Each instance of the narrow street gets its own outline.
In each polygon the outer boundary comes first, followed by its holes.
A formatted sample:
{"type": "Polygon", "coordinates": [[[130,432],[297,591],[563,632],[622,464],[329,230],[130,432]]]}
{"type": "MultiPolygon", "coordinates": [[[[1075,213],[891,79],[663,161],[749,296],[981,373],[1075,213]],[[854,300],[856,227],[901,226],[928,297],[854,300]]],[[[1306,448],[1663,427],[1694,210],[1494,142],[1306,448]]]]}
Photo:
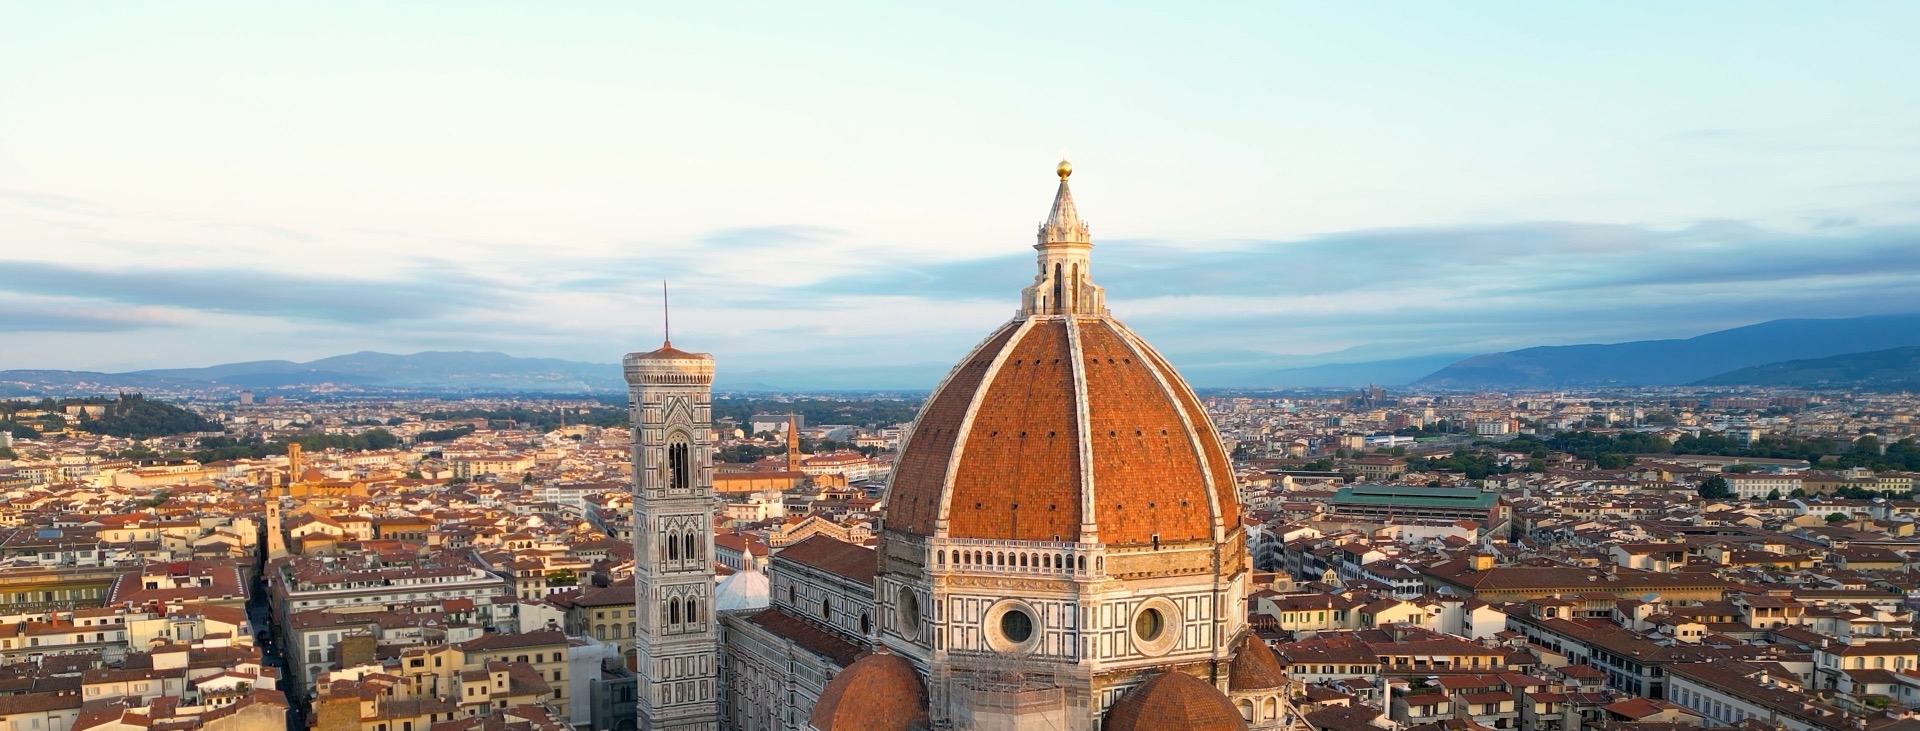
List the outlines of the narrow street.
{"type": "Polygon", "coordinates": [[[281,678],[281,690],[287,695],[290,705],[287,721],[288,731],[302,731],[307,727],[304,705],[288,686],[293,676],[287,665],[283,647],[271,614],[266,585],[263,578],[256,578],[249,590],[247,606],[248,617],[254,628],[256,642],[262,650],[266,664],[279,670],[281,678]]]}

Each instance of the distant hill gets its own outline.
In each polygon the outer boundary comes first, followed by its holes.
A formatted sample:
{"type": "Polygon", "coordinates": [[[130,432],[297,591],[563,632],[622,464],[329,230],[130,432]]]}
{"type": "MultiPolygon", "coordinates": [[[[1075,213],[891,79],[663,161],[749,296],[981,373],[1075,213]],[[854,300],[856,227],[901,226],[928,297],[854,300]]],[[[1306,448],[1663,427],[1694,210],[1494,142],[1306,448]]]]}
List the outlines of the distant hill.
{"type": "Polygon", "coordinates": [[[222,432],[224,427],[193,412],[175,405],[147,399],[139,394],[123,394],[117,399],[100,404],[104,409],[98,418],[81,418],[79,428],[86,431],[114,436],[142,439],[146,438],[200,432],[222,432]]]}
{"type": "Polygon", "coordinates": [[[139,371],[130,375],[223,384],[244,388],[272,388],[325,384],[461,391],[612,392],[626,388],[618,366],[543,358],[519,358],[496,352],[458,351],[432,351],[403,355],[365,351],[302,363],[280,360],[247,362],[198,368],[139,371]]]}
{"type": "Polygon", "coordinates": [[[1911,346],[1809,359],[1793,360],[1743,368],[1697,381],[1694,385],[1715,386],[1733,386],[1737,385],[1821,389],[1920,390],[1920,347],[1911,346]]]}
{"type": "Polygon", "coordinates": [[[1384,386],[1402,386],[1462,358],[1462,354],[1446,354],[1385,360],[1344,363],[1334,363],[1277,370],[1263,374],[1251,385],[1273,387],[1357,387],[1369,384],[1384,386]]]}
{"type": "Polygon", "coordinates": [[[428,392],[547,393],[599,394],[625,392],[621,366],[542,358],[518,358],[495,352],[431,351],[406,355],[366,352],[330,357],[303,363],[282,360],[256,361],[195,368],[149,370],[126,373],[48,370],[0,370],[0,396],[84,394],[127,391],[172,392],[223,388],[266,390],[302,388],[325,385],[428,392]]]}
{"type": "Polygon", "coordinates": [[[202,432],[222,432],[224,427],[187,409],[171,404],[149,399],[138,393],[121,393],[116,398],[94,397],[60,399],[51,403],[32,401],[0,401],[0,429],[29,438],[37,438],[42,430],[75,426],[84,431],[113,436],[139,439],[202,432]],[[30,409],[36,411],[44,409],[52,414],[33,419],[18,419],[19,412],[30,409]],[[86,407],[77,411],[67,411],[73,407],[86,407]]]}
{"type": "Polygon", "coordinates": [[[1710,333],[1687,339],[1639,341],[1604,345],[1548,346],[1474,356],[1453,364],[1414,382],[1416,386],[1443,388],[1480,388],[1683,385],[1738,369],[1793,359],[1804,359],[1920,345],[1920,313],[1836,319],[1782,319],[1710,333]]]}
{"type": "MultiPolygon", "coordinates": [[[[626,386],[620,365],[544,358],[519,358],[496,352],[430,351],[405,355],[362,352],[303,362],[280,360],[249,361],[196,368],[155,369],[125,373],[49,370],[0,370],[0,397],[99,394],[125,390],[159,393],[210,390],[301,390],[323,385],[379,391],[442,393],[531,393],[595,395],[625,393],[626,386]]],[[[929,363],[903,366],[853,366],[835,369],[793,367],[746,371],[722,368],[715,389],[729,391],[930,389],[946,373],[947,365],[929,363]]]]}

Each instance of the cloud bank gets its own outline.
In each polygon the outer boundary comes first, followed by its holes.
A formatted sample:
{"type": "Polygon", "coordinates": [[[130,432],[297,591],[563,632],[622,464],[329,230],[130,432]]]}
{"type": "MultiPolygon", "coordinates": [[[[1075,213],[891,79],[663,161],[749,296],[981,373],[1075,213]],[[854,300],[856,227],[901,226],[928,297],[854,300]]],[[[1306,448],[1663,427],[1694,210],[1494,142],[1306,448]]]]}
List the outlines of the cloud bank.
{"type": "MultiPolygon", "coordinates": [[[[41,261],[0,261],[0,329],[18,338],[57,337],[103,344],[114,338],[175,342],[176,353],[155,345],[140,368],[194,364],[186,351],[229,354],[232,359],[326,355],[316,349],[492,347],[519,354],[607,360],[656,338],[659,280],[673,279],[681,339],[735,359],[742,371],[948,363],[1011,311],[1034,266],[1026,248],[996,256],[935,261],[914,259],[909,247],[873,243],[847,231],[794,226],[723,229],[604,260],[558,257],[503,261],[419,261],[368,276],[333,276],[234,266],[111,267],[41,261]]],[[[1096,240],[1094,273],[1115,311],[1204,383],[1209,374],[1552,344],[1684,336],[1780,317],[1837,317],[1920,309],[1920,227],[1829,226],[1789,233],[1726,220],[1674,229],[1560,222],[1351,231],[1297,239],[1190,242],[1144,239],[1096,240]]],[[[0,367],[45,367],[28,351],[11,351],[0,367]]],[[[129,364],[72,362],[62,367],[129,364]]]]}

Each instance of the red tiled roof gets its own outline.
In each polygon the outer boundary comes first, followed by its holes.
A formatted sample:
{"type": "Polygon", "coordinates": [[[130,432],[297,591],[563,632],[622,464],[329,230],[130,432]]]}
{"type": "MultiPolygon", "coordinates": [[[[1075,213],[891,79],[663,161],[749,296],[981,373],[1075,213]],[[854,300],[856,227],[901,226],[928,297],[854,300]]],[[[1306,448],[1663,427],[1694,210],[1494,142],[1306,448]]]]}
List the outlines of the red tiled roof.
{"type": "Polygon", "coordinates": [[[841,541],[825,535],[814,535],[779,552],[775,559],[795,562],[863,583],[871,584],[877,568],[877,554],[873,549],[841,541]]]}
{"type": "Polygon", "coordinates": [[[1076,541],[1085,523],[1096,525],[1102,542],[1113,545],[1212,540],[1215,525],[1229,531],[1240,530],[1235,478],[1216,431],[1197,398],[1164,359],[1112,318],[1023,318],[1000,328],[958,365],[926,405],[899,459],[886,513],[886,528],[916,535],[975,539],[1076,541]],[[1083,513],[1089,491],[1095,497],[1091,519],[1083,513]]]}
{"type": "Polygon", "coordinates": [[[798,645],[843,667],[851,666],[862,652],[860,648],[808,622],[789,615],[776,609],[766,609],[749,616],[747,620],[780,636],[792,640],[798,645]]]}
{"type": "Polygon", "coordinates": [[[1213,686],[1192,676],[1177,672],[1163,672],[1128,691],[1108,710],[1103,728],[1107,731],[1247,731],[1248,725],[1226,696],[1213,686]]]}
{"type": "Polygon", "coordinates": [[[903,731],[923,727],[928,715],[927,687],[910,662],[899,656],[883,652],[867,654],[834,676],[824,689],[809,718],[809,727],[822,731],[903,731]]]}

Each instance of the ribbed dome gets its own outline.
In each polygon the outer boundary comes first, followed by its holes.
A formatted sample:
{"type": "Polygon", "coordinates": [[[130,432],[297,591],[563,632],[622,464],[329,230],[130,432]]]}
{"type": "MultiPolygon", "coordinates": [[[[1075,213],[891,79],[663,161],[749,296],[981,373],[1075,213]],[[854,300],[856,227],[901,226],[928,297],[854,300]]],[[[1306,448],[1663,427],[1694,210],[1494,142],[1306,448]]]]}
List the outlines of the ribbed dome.
{"type": "Polygon", "coordinates": [[[1109,709],[1103,727],[1104,731],[1248,731],[1247,723],[1224,694],[1206,682],[1178,672],[1163,672],[1130,690],[1109,709]]]}
{"type": "Polygon", "coordinates": [[[809,717],[809,728],[819,731],[905,731],[923,726],[928,718],[928,698],[925,684],[911,663],[902,657],[881,651],[863,656],[834,676],[824,688],[809,717]]]}
{"type": "Polygon", "coordinates": [[[762,572],[751,570],[743,570],[735,573],[720,582],[715,588],[714,605],[716,611],[731,611],[761,609],[767,608],[770,604],[771,592],[769,578],[762,572]]]}
{"type": "Polygon", "coordinates": [[[1157,533],[1162,542],[1216,540],[1237,526],[1238,508],[1234,477],[1220,440],[1197,397],[1162,357],[1125,327],[1105,314],[1018,317],[991,335],[951,372],[926,405],[899,459],[886,510],[886,528],[916,535],[956,538],[1049,541],[1096,541],[1112,545],[1149,543],[1157,533]]]}
{"type": "Polygon", "coordinates": [[[1195,394],[1161,356],[1108,314],[1103,289],[1093,283],[1090,230],[1078,213],[1066,179],[1071,167],[1063,165],[1053,206],[1038,232],[1036,277],[1022,292],[1022,310],[955,366],[924,407],[896,463],[884,514],[887,531],[941,538],[1097,543],[1121,545],[1191,541],[1222,543],[1239,527],[1236,483],[1220,439],[1195,394]]]}
{"type": "Polygon", "coordinates": [[[1235,648],[1235,654],[1229,668],[1229,689],[1235,691],[1268,690],[1282,687],[1288,684],[1289,679],[1285,672],[1285,667],[1275,651],[1256,635],[1248,633],[1235,648]]]}

